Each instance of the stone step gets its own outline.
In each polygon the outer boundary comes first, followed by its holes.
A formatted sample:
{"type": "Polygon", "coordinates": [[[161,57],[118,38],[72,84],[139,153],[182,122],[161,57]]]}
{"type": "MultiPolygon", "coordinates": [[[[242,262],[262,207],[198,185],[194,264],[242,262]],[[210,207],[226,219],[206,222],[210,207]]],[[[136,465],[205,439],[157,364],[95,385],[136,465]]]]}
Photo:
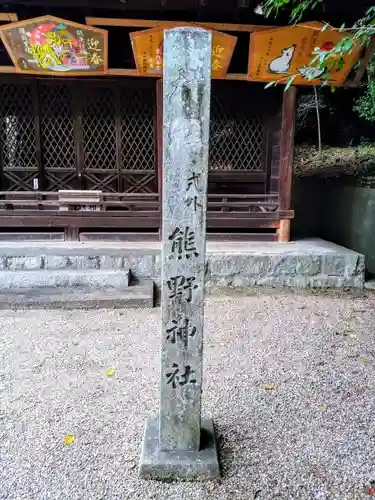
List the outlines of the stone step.
{"type": "Polygon", "coordinates": [[[373,279],[365,282],[364,287],[366,290],[375,291],[375,280],[373,279]]]}
{"type": "Polygon", "coordinates": [[[154,294],[152,281],[137,285],[131,286],[121,290],[108,287],[101,289],[89,287],[52,287],[21,289],[12,289],[0,292],[0,310],[9,309],[84,309],[111,308],[150,308],[154,306],[154,294]]]}
{"type": "Polygon", "coordinates": [[[120,290],[127,288],[129,285],[129,269],[102,270],[92,269],[62,269],[60,270],[28,270],[6,271],[0,271],[0,290],[5,290],[29,288],[54,287],[77,287],[77,286],[97,288],[110,287],[120,290]]]}

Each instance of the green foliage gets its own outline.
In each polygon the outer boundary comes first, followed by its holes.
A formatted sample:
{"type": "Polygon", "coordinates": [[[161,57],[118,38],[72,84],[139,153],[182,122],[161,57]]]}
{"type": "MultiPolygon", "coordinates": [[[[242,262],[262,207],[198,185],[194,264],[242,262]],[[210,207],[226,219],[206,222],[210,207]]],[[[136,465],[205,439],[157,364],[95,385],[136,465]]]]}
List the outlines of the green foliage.
{"type": "Polygon", "coordinates": [[[363,87],[363,91],[361,96],[357,100],[356,104],[354,108],[358,113],[360,117],[366,120],[371,122],[375,122],[375,56],[371,63],[368,67],[368,79],[367,83],[363,87]]]}
{"type": "MultiPolygon", "coordinates": [[[[330,74],[335,71],[339,71],[343,66],[345,62],[344,56],[353,52],[358,46],[365,47],[371,42],[373,36],[375,36],[375,6],[367,9],[363,17],[358,20],[352,27],[348,28],[344,24],[340,27],[340,31],[347,33],[330,51],[320,51],[318,46],[314,50],[314,56],[310,64],[311,68],[325,71],[321,80],[329,80],[330,74]]],[[[294,23],[300,21],[303,15],[308,10],[314,8],[324,0],[265,0],[263,4],[263,11],[266,16],[277,15],[280,8],[291,7],[290,23],[294,23]]],[[[323,26],[322,31],[326,31],[330,27],[328,23],[323,26]]]]}
{"type": "MultiPolygon", "coordinates": [[[[314,50],[314,56],[310,64],[310,67],[324,72],[321,78],[324,84],[328,82],[331,73],[338,71],[345,65],[345,55],[350,54],[359,47],[365,48],[371,43],[375,33],[375,5],[368,8],[364,14],[352,27],[346,27],[344,23],[339,30],[347,34],[329,51],[321,52],[317,46],[314,50]]],[[[276,16],[281,8],[291,8],[290,23],[292,24],[300,21],[307,10],[314,9],[317,5],[321,4],[324,0],[263,0],[263,12],[265,16],[276,16]]],[[[369,79],[367,83],[364,87],[364,92],[357,102],[355,108],[361,117],[369,121],[375,121],[375,60],[368,70],[369,79]]],[[[286,89],[292,84],[297,75],[288,75],[286,89]]],[[[323,26],[322,31],[329,30],[330,26],[328,23],[323,26]]],[[[278,82],[270,82],[267,87],[274,85],[278,82]]]]}
{"type": "Polygon", "coordinates": [[[291,23],[297,22],[301,19],[305,11],[310,9],[314,9],[317,5],[322,3],[323,0],[265,0],[263,5],[266,18],[272,15],[276,17],[278,13],[279,9],[286,7],[292,7],[291,18],[291,23]]]}
{"type": "Polygon", "coordinates": [[[375,80],[370,80],[366,86],[362,95],[358,99],[354,108],[358,113],[360,117],[371,122],[375,122],[375,80]]]}

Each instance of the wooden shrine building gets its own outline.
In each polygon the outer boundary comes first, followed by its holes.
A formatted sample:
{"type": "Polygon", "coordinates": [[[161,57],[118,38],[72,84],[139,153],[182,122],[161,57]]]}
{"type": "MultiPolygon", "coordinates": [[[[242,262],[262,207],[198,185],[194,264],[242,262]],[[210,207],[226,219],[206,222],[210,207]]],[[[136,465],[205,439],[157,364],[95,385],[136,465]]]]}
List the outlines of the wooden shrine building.
{"type": "MultiPolygon", "coordinates": [[[[228,62],[229,66],[224,75],[213,75],[211,105],[208,203],[208,231],[214,237],[225,236],[258,239],[288,239],[291,217],[291,194],[296,86],[285,92],[282,85],[266,90],[264,82],[249,81],[249,48],[253,35],[271,27],[262,26],[266,20],[253,12],[258,2],[251,0],[108,0],[104,2],[97,0],[29,0],[4,5],[0,14],[2,29],[20,21],[25,22],[16,39],[13,31],[3,31],[8,47],[1,45],[0,61],[0,233],[41,231],[64,232],[67,240],[100,233],[103,238],[157,238],[161,227],[161,211],[162,84],[160,71],[141,71],[133,51],[130,36],[145,30],[160,30],[177,23],[190,22],[237,38],[228,62]],[[40,38],[47,35],[40,27],[28,27],[26,21],[46,15],[107,31],[103,51],[94,72],[88,62],[87,71],[70,71],[54,76],[45,63],[37,70],[31,70],[26,58],[9,53],[20,49],[21,35],[34,40],[34,64],[54,55],[47,52],[42,53],[40,38]]],[[[324,12],[314,12],[314,19],[328,19],[338,25],[361,14],[349,1],[340,1],[340,10],[332,0],[324,12]]],[[[357,74],[349,85],[358,84],[364,72],[363,64],[357,74]]],[[[77,24],[76,33],[84,33],[77,24]]],[[[277,22],[287,24],[285,17],[277,22]]],[[[91,47],[99,47],[98,39],[91,47]]]]}

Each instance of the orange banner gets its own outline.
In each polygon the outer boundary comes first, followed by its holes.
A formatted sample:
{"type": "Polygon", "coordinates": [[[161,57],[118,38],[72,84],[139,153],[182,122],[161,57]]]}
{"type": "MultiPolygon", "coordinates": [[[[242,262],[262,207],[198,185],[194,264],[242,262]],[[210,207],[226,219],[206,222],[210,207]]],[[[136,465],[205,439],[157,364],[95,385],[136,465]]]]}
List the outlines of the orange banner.
{"type": "MultiPolygon", "coordinates": [[[[329,74],[328,84],[333,85],[339,85],[343,84],[360,54],[359,46],[350,54],[345,55],[338,66],[333,69],[328,67],[319,70],[308,67],[315,56],[314,50],[317,46],[322,53],[332,49],[346,34],[332,28],[322,31],[323,24],[315,22],[282,28],[258,31],[251,33],[250,40],[248,75],[248,80],[265,82],[278,81],[286,83],[292,76],[296,76],[292,84],[301,85],[319,85],[324,74],[329,74]]],[[[334,63],[333,58],[329,62],[334,63]]]]}
{"type": "MultiPolygon", "coordinates": [[[[163,62],[163,49],[164,29],[173,28],[179,25],[167,25],[163,27],[134,32],[130,34],[133,51],[137,69],[140,74],[162,74],[163,62]]],[[[226,77],[233,52],[238,38],[236,37],[212,30],[212,77],[226,77]]],[[[191,24],[187,24],[183,26],[191,26],[191,24]]]]}
{"type": "Polygon", "coordinates": [[[39,18],[35,18],[8,24],[0,28],[0,36],[14,65],[19,72],[31,74],[45,74],[57,76],[76,75],[94,75],[106,73],[107,67],[107,31],[75,23],[51,16],[44,16],[39,18]]]}

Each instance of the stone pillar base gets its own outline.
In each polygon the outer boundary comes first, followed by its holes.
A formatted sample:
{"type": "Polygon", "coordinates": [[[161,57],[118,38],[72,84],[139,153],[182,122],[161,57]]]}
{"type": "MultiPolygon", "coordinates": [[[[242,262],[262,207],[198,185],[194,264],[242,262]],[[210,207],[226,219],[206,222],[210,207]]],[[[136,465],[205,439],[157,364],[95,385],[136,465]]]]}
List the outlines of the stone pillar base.
{"type": "Polygon", "coordinates": [[[159,421],[158,417],[151,417],[146,423],[139,470],[140,477],[145,479],[168,480],[178,479],[188,481],[201,481],[208,480],[220,477],[220,469],[213,423],[211,419],[202,421],[201,430],[201,450],[197,451],[161,451],[159,445],[159,421]]]}

